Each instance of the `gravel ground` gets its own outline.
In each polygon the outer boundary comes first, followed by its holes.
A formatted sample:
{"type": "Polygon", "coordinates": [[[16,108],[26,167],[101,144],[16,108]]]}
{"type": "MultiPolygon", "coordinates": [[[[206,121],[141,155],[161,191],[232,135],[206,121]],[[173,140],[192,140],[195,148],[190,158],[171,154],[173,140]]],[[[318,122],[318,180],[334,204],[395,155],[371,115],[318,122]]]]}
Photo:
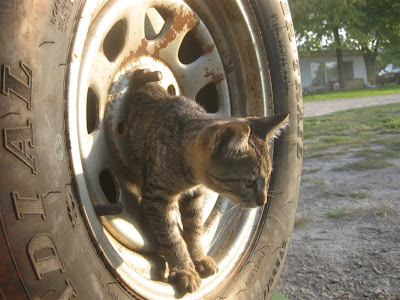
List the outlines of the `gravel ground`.
{"type": "Polygon", "coordinates": [[[369,170],[361,172],[347,172],[333,171],[332,167],[354,160],[349,154],[342,158],[313,158],[304,160],[303,177],[296,223],[291,246],[277,290],[290,299],[400,299],[400,174],[399,170],[400,160],[393,161],[395,166],[377,170],[369,170]]]}
{"type": "MultiPolygon", "coordinates": [[[[385,168],[361,170],[336,170],[334,169],[359,159],[354,153],[352,148],[344,154],[307,158],[303,163],[303,172],[296,223],[289,252],[277,290],[290,299],[400,299],[400,159],[396,158],[391,159],[391,165],[385,168]]],[[[338,101],[305,102],[305,116],[320,115],[319,109],[327,111],[329,106],[336,111],[349,108],[349,100],[338,101]]],[[[370,104],[400,102],[400,95],[391,95],[391,97],[371,97],[370,104]]],[[[350,100],[356,106],[361,104],[357,101],[350,100]]]]}

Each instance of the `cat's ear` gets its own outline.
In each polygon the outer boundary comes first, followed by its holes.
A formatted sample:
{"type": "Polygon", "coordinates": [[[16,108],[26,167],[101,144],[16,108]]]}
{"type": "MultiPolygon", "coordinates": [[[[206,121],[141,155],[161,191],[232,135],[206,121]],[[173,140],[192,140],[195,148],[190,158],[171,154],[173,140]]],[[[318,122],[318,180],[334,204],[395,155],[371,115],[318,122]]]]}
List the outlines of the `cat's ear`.
{"type": "Polygon", "coordinates": [[[250,129],[249,125],[245,122],[231,122],[219,125],[218,125],[214,133],[213,137],[211,141],[213,150],[228,152],[232,153],[238,153],[246,151],[248,147],[248,140],[250,133],[250,129]]]}
{"type": "Polygon", "coordinates": [[[257,118],[251,117],[247,118],[248,122],[249,122],[252,134],[253,134],[264,140],[277,138],[281,133],[289,124],[289,114],[278,114],[270,116],[257,118]]]}

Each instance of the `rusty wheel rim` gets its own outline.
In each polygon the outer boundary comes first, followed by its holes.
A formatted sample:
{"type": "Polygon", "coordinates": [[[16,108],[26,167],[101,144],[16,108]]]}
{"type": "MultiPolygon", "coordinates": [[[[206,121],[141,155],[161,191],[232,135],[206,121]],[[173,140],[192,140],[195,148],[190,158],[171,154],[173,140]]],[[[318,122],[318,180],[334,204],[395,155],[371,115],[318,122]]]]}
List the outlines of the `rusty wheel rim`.
{"type": "MultiPolygon", "coordinates": [[[[154,299],[173,298],[175,293],[172,287],[165,283],[166,272],[164,263],[157,254],[157,246],[141,219],[136,189],[125,169],[128,158],[126,146],[126,125],[124,111],[124,94],[130,76],[135,69],[146,68],[164,74],[160,84],[171,93],[182,94],[201,103],[210,114],[225,115],[238,115],[242,114],[263,115],[269,109],[266,103],[241,103],[247,88],[254,94],[254,86],[239,88],[236,83],[246,81],[234,75],[224,55],[224,48],[230,41],[219,42],[209,29],[214,23],[208,18],[216,18],[201,1],[154,1],[130,1],[114,0],[99,8],[88,2],[82,12],[83,19],[79,24],[71,57],[68,93],[68,126],[71,144],[71,162],[89,231],[104,255],[104,259],[127,286],[142,296],[154,299]],[[191,47],[196,42],[200,55],[181,54],[192,51],[191,47]],[[214,103],[210,103],[199,96],[205,88],[205,96],[212,95],[214,103]],[[184,43],[189,45],[186,49],[182,50],[184,43]]],[[[210,255],[218,262],[220,271],[217,275],[204,280],[199,290],[187,298],[202,299],[214,292],[242,262],[247,252],[261,215],[261,209],[247,210],[232,209],[231,203],[211,191],[205,196],[207,205],[204,223],[206,233],[203,242],[210,255]]],[[[252,67],[258,70],[253,80],[259,83],[257,94],[267,100],[269,77],[258,47],[259,40],[253,36],[253,26],[248,19],[248,10],[239,3],[231,7],[246,21],[242,26],[254,42],[252,67]]],[[[239,58],[230,64],[243,64],[239,58]]]]}

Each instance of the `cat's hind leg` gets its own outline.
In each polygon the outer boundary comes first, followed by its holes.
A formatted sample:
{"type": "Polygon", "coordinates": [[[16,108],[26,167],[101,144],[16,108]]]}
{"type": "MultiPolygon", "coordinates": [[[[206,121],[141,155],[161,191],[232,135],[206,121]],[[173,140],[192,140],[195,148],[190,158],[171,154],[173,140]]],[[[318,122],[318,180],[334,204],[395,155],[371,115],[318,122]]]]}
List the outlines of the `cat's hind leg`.
{"type": "Polygon", "coordinates": [[[195,266],[196,270],[203,279],[214,274],[218,271],[217,265],[213,259],[205,254],[201,244],[201,240],[203,228],[202,219],[202,214],[204,205],[202,197],[202,188],[200,188],[190,191],[182,195],[180,201],[180,210],[183,227],[183,236],[185,240],[191,257],[195,266]]]}

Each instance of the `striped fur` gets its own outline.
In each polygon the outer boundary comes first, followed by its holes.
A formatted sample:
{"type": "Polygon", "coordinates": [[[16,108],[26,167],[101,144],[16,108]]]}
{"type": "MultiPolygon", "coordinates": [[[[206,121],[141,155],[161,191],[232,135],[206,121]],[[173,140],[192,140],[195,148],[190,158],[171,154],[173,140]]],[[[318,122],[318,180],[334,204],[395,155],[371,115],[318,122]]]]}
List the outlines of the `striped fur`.
{"type": "Polygon", "coordinates": [[[200,277],[207,277],[218,271],[216,262],[204,253],[201,245],[202,227],[202,191],[204,186],[225,196],[235,203],[245,208],[256,207],[267,202],[266,189],[271,170],[268,139],[278,133],[287,124],[288,115],[281,115],[264,118],[228,118],[208,116],[202,107],[185,97],[172,97],[156,83],[147,83],[141,87],[129,90],[127,95],[128,107],[129,147],[132,160],[130,170],[141,190],[141,207],[160,245],[161,250],[167,261],[170,269],[169,280],[181,292],[192,292],[200,286],[200,277]],[[174,212],[179,208],[183,227],[183,233],[179,228],[174,212]]]}

